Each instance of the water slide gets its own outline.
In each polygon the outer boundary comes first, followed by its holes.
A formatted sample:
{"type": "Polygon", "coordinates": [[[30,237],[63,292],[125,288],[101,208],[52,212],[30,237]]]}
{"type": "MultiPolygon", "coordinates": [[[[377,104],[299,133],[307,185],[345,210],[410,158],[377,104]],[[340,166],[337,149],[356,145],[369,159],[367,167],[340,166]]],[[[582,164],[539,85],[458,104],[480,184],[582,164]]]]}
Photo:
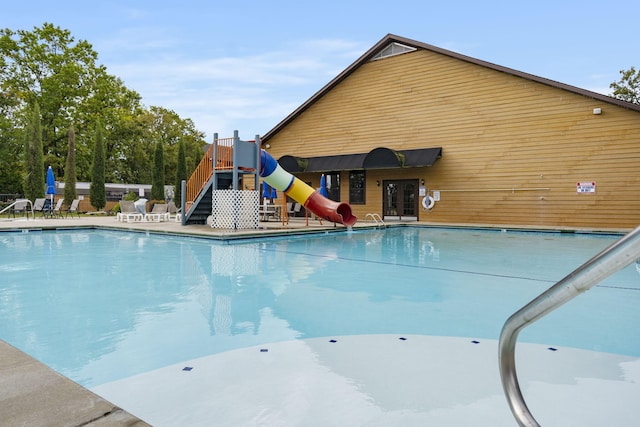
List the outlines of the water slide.
{"type": "Polygon", "coordinates": [[[272,187],[283,192],[294,200],[319,217],[335,223],[339,223],[349,227],[353,226],[358,219],[352,214],[350,205],[343,202],[336,202],[324,197],[317,191],[296,177],[284,170],[273,157],[264,150],[261,150],[261,163],[260,176],[272,187]]]}

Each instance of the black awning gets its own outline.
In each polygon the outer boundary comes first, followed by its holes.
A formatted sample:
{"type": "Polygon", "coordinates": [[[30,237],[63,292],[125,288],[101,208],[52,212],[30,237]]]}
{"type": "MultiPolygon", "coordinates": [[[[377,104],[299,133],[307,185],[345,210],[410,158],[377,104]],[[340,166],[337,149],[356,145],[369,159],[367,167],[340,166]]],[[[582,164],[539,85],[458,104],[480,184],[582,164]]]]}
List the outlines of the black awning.
{"type": "Polygon", "coordinates": [[[363,169],[400,168],[404,167],[405,162],[404,155],[398,151],[383,147],[380,147],[368,152],[363,162],[363,169]]]}
{"type": "Polygon", "coordinates": [[[437,159],[441,157],[442,148],[440,147],[422,149],[402,150],[394,150],[383,147],[379,147],[369,152],[366,156],[363,163],[363,169],[370,169],[399,168],[432,166],[437,159]]]}
{"type": "Polygon", "coordinates": [[[326,172],[343,170],[362,169],[363,160],[366,154],[349,154],[347,155],[323,156],[307,158],[296,157],[289,155],[282,156],[277,162],[289,173],[310,172],[326,172]]]}
{"type": "Polygon", "coordinates": [[[437,147],[435,148],[407,150],[402,151],[405,157],[405,167],[417,167],[432,166],[438,158],[440,158],[442,154],[442,147],[437,147]]]}
{"type": "Polygon", "coordinates": [[[345,170],[362,169],[363,160],[366,154],[350,154],[346,155],[326,156],[309,158],[309,164],[306,172],[324,172],[345,170]]]}
{"type": "Polygon", "coordinates": [[[294,173],[303,172],[307,169],[308,163],[308,159],[287,155],[281,157],[278,161],[281,167],[290,173],[294,173]]]}
{"type": "Polygon", "coordinates": [[[367,153],[352,154],[303,158],[289,155],[282,156],[277,162],[289,173],[312,172],[325,172],[347,170],[419,167],[424,166],[432,166],[437,159],[441,157],[442,147],[408,150],[394,150],[383,147],[379,147],[367,153]]]}

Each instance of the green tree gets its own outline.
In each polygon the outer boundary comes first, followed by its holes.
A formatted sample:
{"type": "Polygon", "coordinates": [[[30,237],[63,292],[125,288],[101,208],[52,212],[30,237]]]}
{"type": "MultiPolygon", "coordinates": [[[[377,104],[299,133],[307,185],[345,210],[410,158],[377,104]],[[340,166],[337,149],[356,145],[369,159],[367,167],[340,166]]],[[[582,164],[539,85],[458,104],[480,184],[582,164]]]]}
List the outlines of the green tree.
{"type": "Polygon", "coordinates": [[[24,192],[25,197],[32,201],[38,198],[44,197],[45,178],[41,131],[40,121],[41,119],[39,107],[36,102],[33,107],[32,114],[25,128],[25,148],[26,146],[25,161],[24,192]]]}
{"type": "MultiPolygon", "coordinates": [[[[152,151],[144,152],[142,162],[127,163],[132,151],[137,152],[139,146],[148,144],[152,147],[152,140],[147,143],[147,135],[139,117],[146,115],[146,111],[140,104],[140,96],[135,92],[128,90],[120,79],[106,75],[96,82],[91,98],[86,98],[75,116],[79,124],[83,126],[94,121],[99,116],[103,127],[106,156],[105,162],[106,182],[114,182],[151,183],[149,167],[152,151]],[[130,180],[131,175],[139,174],[148,178],[144,180],[130,180]]],[[[81,157],[78,161],[78,167],[84,170],[86,175],[86,157],[81,157]]]]}
{"type": "Polygon", "coordinates": [[[63,176],[64,160],[68,151],[67,129],[74,124],[76,173],[78,181],[92,181],[91,167],[94,153],[93,146],[96,118],[100,117],[105,145],[105,182],[151,183],[154,145],[157,140],[163,142],[166,158],[165,173],[173,178],[176,174],[177,144],[180,139],[185,139],[187,167],[189,173],[196,167],[202,155],[201,147],[205,144],[204,134],[196,129],[191,120],[181,118],[174,112],[161,107],[144,108],[138,93],[127,88],[120,78],[108,74],[106,68],[97,63],[98,56],[89,42],[75,39],[68,30],[46,23],[29,31],[22,30],[0,29],[0,131],[0,158],[7,159],[0,171],[0,191],[12,187],[22,190],[25,148],[21,130],[34,102],[39,104],[41,111],[42,140],[45,163],[52,166],[57,176],[63,176]]]}
{"type": "MultiPolygon", "coordinates": [[[[75,122],[77,175],[81,180],[90,181],[92,154],[93,127],[96,117],[100,117],[108,133],[122,134],[120,129],[130,116],[135,116],[144,112],[140,104],[140,95],[126,88],[120,79],[108,74],[105,67],[97,64],[98,56],[91,44],[83,40],[76,41],[68,30],[64,30],[49,23],[45,23],[31,31],[0,29],[0,95],[2,112],[14,125],[18,123],[27,105],[37,101],[41,108],[43,152],[46,163],[51,165],[58,176],[62,176],[64,159],[68,150],[67,128],[75,122]]],[[[106,146],[111,159],[118,159],[119,151],[106,146]]],[[[122,141],[108,136],[107,141],[122,141]]],[[[110,172],[112,164],[108,164],[110,172]]]]}
{"type": "Polygon", "coordinates": [[[151,200],[164,200],[165,196],[164,187],[165,183],[164,160],[164,155],[163,144],[159,141],[156,145],[154,152],[154,165],[152,173],[152,177],[151,200]]]}
{"type": "Polygon", "coordinates": [[[22,162],[26,149],[22,146],[25,139],[23,130],[14,125],[8,118],[0,113],[0,157],[2,165],[0,168],[0,193],[11,194],[18,194],[23,192],[23,182],[22,173],[23,167],[22,162]]]}
{"type": "MultiPolygon", "coordinates": [[[[144,119],[145,140],[162,142],[164,148],[165,160],[165,174],[169,177],[175,177],[177,172],[177,162],[179,141],[184,141],[186,150],[187,172],[189,173],[193,171],[203,156],[202,146],[206,144],[203,133],[197,130],[190,119],[182,119],[173,111],[160,107],[152,106],[144,119]]],[[[146,151],[150,153],[153,151],[147,148],[146,151]]],[[[143,146],[140,150],[145,150],[143,146]]]]}
{"type": "Polygon", "coordinates": [[[64,176],[65,187],[64,188],[64,202],[66,206],[70,206],[73,200],[77,198],[77,192],[76,185],[77,181],[75,159],[75,132],[72,124],[68,130],[68,151],[65,165],[64,176]]]}
{"type": "Polygon", "coordinates": [[[175,184],[174,199],[176,205],[180,206],[181,202],[181,198],[182,192],[181,182],[188,179],[187,171],[186,154],[186,150],[185,143],[183,139],[181,139],[178,146],[178,150],[177,167],[175,184]]]}
{"type": "Polygon", "coordinates": [[[91,205],[95,207],[98,211],[102,210],[106,205],[105,172],[105,152],[103,140],[103,132],[101,123],[99,121],[96,126],[95,135],[95,144],[91,175],[90,193],[91,205]]]}
{"type": "Polygon", "coordinates": [[[636,70],[634,66],[627,70],[620,70],[621,77],[619,81],[611,83],[610,87],[613,91],[612,95],[614,98],[629,102],[636,104],[640,104],[640,70],[636,70]]]}
{"type": "Polygon", "coordinates": [[[66,131],[74,114],[82,100],[91,95],[96,79],[104,74],[104,70],[96,65],[97,54],[88,42],[81,40],[76,42],[68,30],[63,30],[46,22],[42,27],[27,31],[0,30],[0,50],[5,66],[0,69],[0,79],[8,95],[16,100],[9,112],[12,116],[17,117],[26,104],[37,102],[40,106],[42,119],[42,139],[45,162],[52,166],[56,174],[61,175],[63,165],[61,163],[66,153],[66,131]]]}

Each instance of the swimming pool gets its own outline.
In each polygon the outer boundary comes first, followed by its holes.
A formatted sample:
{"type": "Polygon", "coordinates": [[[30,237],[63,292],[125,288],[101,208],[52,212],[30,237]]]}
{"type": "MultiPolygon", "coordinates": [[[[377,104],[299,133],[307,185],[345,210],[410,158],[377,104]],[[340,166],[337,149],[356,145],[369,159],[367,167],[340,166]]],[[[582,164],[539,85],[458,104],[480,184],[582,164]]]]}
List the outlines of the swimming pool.
{"type": "MultiPolygon", "coordinates": [[[[496,340],[507,317],[620,236],[446,229],[419,227],[396,228],[234,242],[215,242],[207,239],[100,230],[0,233],[0,337],[92,390],[174,365],[213,356],[225,358],[242,350],[259,348],[272,357],[275,346],[295,346],[304,341],[306,350],[316,342],[345,343],[345,336],[357,340],[375,336],[417,342],[423,337],[458,338],[480,342],[496,340]]],[[[552,347],[611,353],[632,358],[640,358],[640,341],[631,327],[640,321],[640,275],[633,265],[616,274],[580,297],[525,330],[518,341],[552,347]]]]}

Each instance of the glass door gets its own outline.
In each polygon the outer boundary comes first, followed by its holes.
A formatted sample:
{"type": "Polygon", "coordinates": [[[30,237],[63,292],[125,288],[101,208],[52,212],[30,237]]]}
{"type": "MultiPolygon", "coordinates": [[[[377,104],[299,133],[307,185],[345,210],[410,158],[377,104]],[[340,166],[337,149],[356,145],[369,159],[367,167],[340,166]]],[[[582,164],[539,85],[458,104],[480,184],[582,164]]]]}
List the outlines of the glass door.
{"type": "Polygon", "coordinates": [[[419,186],[418,180],[388,180],[383,182],[383,205],[384,219],[411,220],[418,220],[419,186]]]}

